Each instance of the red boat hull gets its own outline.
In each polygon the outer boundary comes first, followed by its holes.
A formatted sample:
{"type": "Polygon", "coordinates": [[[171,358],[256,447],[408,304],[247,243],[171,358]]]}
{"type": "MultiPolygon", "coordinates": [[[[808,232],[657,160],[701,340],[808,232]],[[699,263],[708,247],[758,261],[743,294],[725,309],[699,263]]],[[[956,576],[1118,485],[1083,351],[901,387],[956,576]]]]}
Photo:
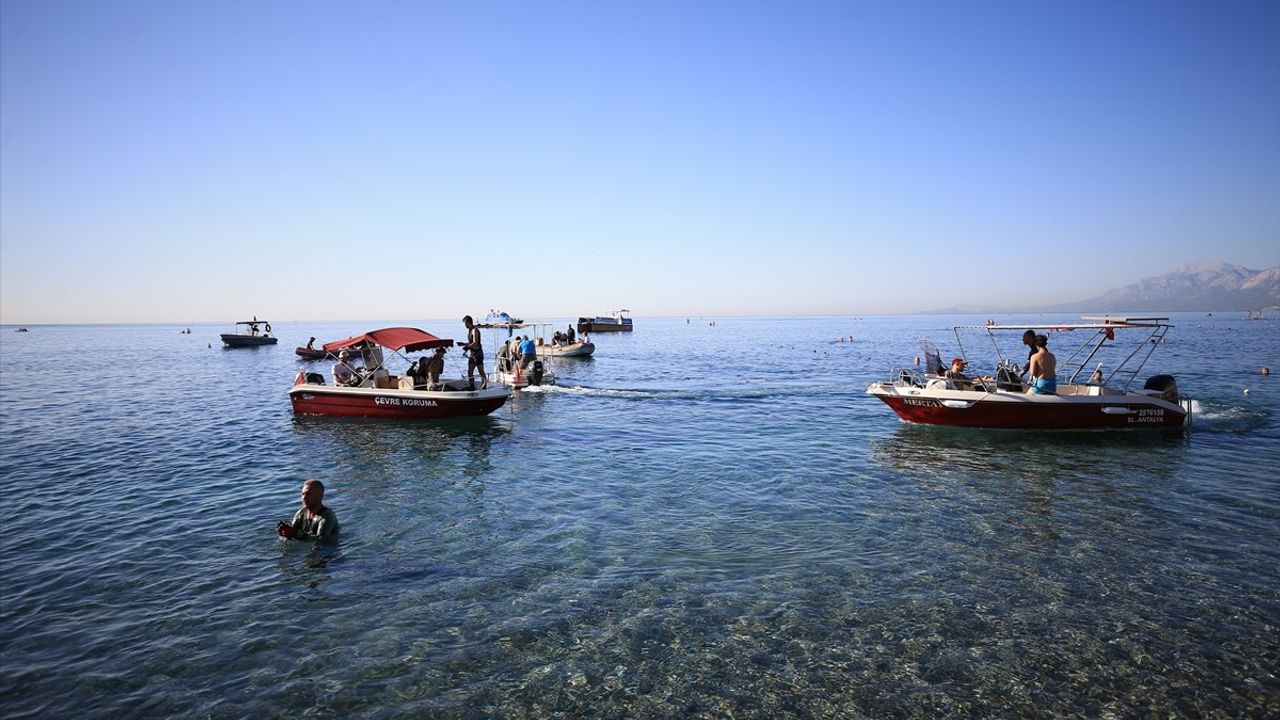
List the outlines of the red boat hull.
{"type": "Polygon", "coordinates": [[[489,415],[507,402],[508,394],[481,391],[425,392],[363,389],[358,390],[311,385],[299,385],[290,390],[290,397],[295,415],[303,415],[414,420],[432,420],[489,415]]]}
{"type": "Polygon", "coordinates": [[[1185,420],[1185,413],[1149,402],[1127,402],[1119,399],[1107,402],[1067,402],[1055,403],[1039,402],[977,401],[966,407],[952,407],[935,398],[876,395],[904,421],[926,424],[961,427],[1024,429],[1120,429],[1181,427],[1185,420]]]}

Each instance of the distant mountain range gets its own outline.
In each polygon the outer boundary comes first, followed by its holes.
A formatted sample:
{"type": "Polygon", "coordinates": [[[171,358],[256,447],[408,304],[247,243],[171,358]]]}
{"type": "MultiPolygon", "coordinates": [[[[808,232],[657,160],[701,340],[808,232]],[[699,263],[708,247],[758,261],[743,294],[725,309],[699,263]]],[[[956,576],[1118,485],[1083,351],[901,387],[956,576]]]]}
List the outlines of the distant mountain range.
{"type": "MultiPolygon", "coordinates": [[[[1280,264],[1265,270],[1254,270],[1222,262],[1191,263],[1164,275],[1144,279],[1136,283],[1109,291],[1095,298],[1050,306],[1007,308],[1000,312],[1167,312],[1246,311],[1280,307],[1280,264]]],[[[958,307],[938,312],[953,313],[990,312],[992,308],[958,307]]]]}

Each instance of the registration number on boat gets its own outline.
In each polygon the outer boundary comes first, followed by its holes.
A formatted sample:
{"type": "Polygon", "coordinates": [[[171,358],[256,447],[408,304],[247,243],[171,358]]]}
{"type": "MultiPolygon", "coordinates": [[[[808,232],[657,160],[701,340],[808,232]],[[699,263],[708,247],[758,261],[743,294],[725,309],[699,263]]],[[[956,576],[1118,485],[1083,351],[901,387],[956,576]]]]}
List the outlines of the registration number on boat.
{"type": "Polygon", "coordinates": [[[375,404],[382,405],[413,406],[437,406],[437,402],[433,400],[414,398],[382,397],[376,397],[374,400],[375,404]]]}
{"type": "Polygon", "coordinates": [[[941,407],[942,405],[940,401],[931,399],[906,398],[904,401],[906,405],[930,407],[941,407]]]}
{"type": "Polygon", "coordinates": [[[1163,422],[1165,413],[1164,409],[1158,408],[1137,409],[1128,419],[1128,423],[1156,423],[1163,422]]]}

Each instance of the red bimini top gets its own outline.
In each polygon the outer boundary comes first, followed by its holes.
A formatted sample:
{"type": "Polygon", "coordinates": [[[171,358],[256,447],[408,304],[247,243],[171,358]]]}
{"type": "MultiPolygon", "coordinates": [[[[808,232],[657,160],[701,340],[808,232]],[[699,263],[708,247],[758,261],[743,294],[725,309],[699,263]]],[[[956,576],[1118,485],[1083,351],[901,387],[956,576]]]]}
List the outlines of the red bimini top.
{"type": "Polygon", "coordinates": [[[418,329],[409,327],[390,327],[376,330],[342,340],[326,343],[323,347],[324,351],[331,352],[359,345],[363,343],[369,343],[397,351],[404,349],[409,352],[439,347],[449,347],[454,345],[453,339],[442,339],[418,329]]]}

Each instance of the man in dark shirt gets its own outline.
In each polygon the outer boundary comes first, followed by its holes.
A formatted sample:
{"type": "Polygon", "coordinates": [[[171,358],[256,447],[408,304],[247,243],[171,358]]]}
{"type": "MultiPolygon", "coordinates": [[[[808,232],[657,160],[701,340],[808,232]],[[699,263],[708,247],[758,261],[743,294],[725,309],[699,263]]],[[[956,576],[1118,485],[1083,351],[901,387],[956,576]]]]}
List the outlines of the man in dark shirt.
{"type": "Polygon", "coordinates": [[[945,372],[945,376],[952,380],[953,388],[961,390],[970,390],[974,388],[973,380],[963,372],[967,364],[963,358],[953,358],[950,368],[945,372]]]}
{"type": "Polygon", "coordinates": [[[301,498],[302,506],[295,514],[290,522],[280,522],[277,526],[277,532],[280,537],[287,539],[310,540],[325,542],[336,540],[339,529],[339,523],[333,510],[323,505],[324,485],[320,480],[306,480],[302,487],[301,498]]]}
{"type": "Polygon", "coordinates": [[[1031,358],[1038,352],[1038,348],[1036,344],[1036,333],[1029,329],[1024,332],[1022,338],[1022,343],[1029,347],[1027,361],[1021,368],[1021,375],[1026,375],[1030,364],[1031,358]]]}

